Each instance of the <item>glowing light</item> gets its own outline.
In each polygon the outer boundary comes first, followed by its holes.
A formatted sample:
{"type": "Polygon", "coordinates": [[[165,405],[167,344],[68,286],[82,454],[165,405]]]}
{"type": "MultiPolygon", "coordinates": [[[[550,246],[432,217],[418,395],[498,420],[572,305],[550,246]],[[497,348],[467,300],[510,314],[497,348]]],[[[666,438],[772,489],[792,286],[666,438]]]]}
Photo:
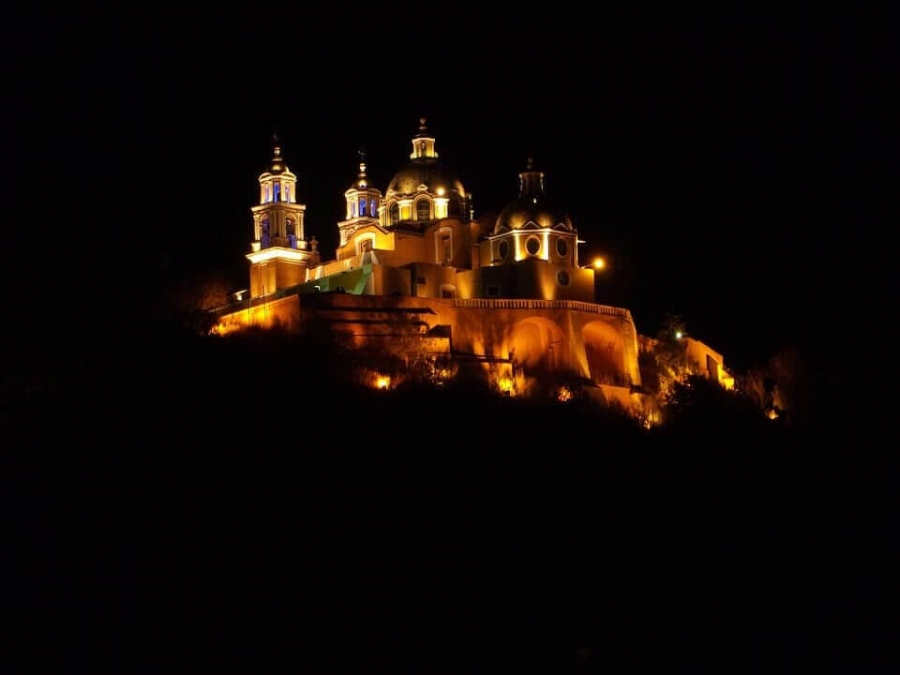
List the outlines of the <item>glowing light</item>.
{"type": "Polygon", "coordinates": [[[389,388],[390,382],[390,378],[386,376],[379,376],[376,380],[376,386],[378,389],[385,390],[389,388]]]}
{"type": "Polygon", "coordinates": [[[443,196],[445,193],[445,191],[443,187],[439,187],[437,190],[437,195],[439,196],[443,196]]]}
{"type": "Polygon", "coordinates": [[[676,331],[675,334],[676,339],[681,339],[683,335],[681,331],[676,331]]]}
{"type": "Polygon", "coordinates": [[[601,257],[596,257],[593,262],[593,267],[597,270],[602,270],[606,268],[606,263],[605,259],[601,257]]]}
{"type": "Polygon", "coordinates": [[[557,389],[556,394],[557,401],[561,402],[565,402],[570,401],[573,397],[573,392],[568,386],[562,385],[557,389]]]}

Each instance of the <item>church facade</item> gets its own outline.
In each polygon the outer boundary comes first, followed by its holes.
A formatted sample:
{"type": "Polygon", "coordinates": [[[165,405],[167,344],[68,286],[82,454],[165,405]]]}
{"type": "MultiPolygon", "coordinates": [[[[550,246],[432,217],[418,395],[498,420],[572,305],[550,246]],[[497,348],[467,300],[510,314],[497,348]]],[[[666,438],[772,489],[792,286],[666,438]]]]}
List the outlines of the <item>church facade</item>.
{"type": "MultiPolygon", "coordinates": [[[[568,213],[553,202],[544,191],[544,174],[530,158],[518,177],[518,195],[499,210],[476,218],[469,193],[460,178],[440,161],[435,140],[423,118],[412,140],[409,162],[397,171],[383,192],[370,181],[363,161],[356,178],[345,192],[345,218],[336,223],[340,240],[333,258],[324,258],[315,238],[307,241],[304,230],[305,205],[298,202],[295,176],[288,168],[277,143],[270,164],[259,177],[259,203],[252,207],[253,237],[250,243],[248,288],[237,302],[219,312],[218,331],[227,332],[254,325],[277,325],[299,331],[312,322],[327,323],[337,336],[353,347],[392,356],[408,366],[411,360],[442,364],[439,373],[452,373],[462,366],[479,370],[506,394],[524,394],[550,382],[578,381],[599,397],[639,411],[649,404],[640,384],[639,338],[629,309],[597,303],[595,296],[595,269],[579,260],[579,236],[568,213]]],[[[371,376],[382,385],[403,378],[402,368],[392,373],[379,372],[371,376]]]]}

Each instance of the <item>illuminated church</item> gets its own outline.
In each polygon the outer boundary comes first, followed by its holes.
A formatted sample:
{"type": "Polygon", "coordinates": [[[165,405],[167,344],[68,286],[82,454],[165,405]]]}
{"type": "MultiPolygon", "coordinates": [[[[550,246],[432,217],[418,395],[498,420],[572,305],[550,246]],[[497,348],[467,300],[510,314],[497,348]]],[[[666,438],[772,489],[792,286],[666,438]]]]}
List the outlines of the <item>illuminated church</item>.
{"type": "MultiPolygon", "coordinates": [[[[530,157],[518,177],[518,193],[505,205],[480,217],[475,214],[470,193],[457,175],[440,161],[435,138],[423,118],[411,142],[410,161],[396,172],[383,192],[368,179],[365,161],[345,193],[345,218],[336,223],[340,239],[333,259],[325,259],[314,236],[307,241],[304,228],[305,204],[299,203],[295,179],[276,140],[270,164],[259,177],[259,203],[251,207],[253,231],[249,254],[249,289],[221,313],[217,330],[227,332],[251,325],[277,325],[298,331],[315,319],[328,324],[336,337],[357,348],[394,357],[394,363],[427,362],[447,376],[463,368],[482,372],[501,392],[522,395],[550,382],[579,382],[599,397],[636,409],[646,404],[638,363],[640,338],[629,310],[595,302],[595,268],[582,265],[578,254],[581,241],[569,215],[545,193],[545,176],[530,157]]],[[[366,375],[385,386],[405,376],[400,368],[389,373],[389,358],[366,375]]],[[[722,371],[722,357],[709,349],[701,357],[717,380],[722,371]]]]}

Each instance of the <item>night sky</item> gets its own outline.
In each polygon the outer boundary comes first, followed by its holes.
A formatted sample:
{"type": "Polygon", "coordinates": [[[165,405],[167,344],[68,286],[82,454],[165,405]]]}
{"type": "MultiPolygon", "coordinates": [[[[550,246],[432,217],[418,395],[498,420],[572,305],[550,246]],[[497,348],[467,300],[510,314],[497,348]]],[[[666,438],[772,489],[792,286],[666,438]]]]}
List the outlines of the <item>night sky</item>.
{"type": "Polygon", "coordinates": [[[188,16],[137,8],[127,16],[100,6],[44,16],[38,8],[21,15],[24,35],[34,35],[33,48],[12,54],[18,104],[12,110],[16,235],[26,245],[50,230],[34,221],[58,222],[60,272],[37,280],[49,288],[94,288],[120,266],[136,284],[162,265],[181,272],[216,271],[244,287],[256,181],[271,156],[271,137],[277,133],[307,209],[306,236],[317,236],[327,257],[333,257],[344,192],[356,175],[359,149],[365,147],[370,176],[381,189],[407,160],[419,117],[426,117],[442,160],[456,171],[474,198],[476,214],[500,208],[516,195],[518,174],[530,153],[545,172],[547,191],[566,205],[585,244],[583,258],[602,252],[611,262],[599,300],[631,308],[640,333],[654,335],[666,313],[681,315],[689,332],[725,354],[726,362],[742,368],[792,344],[806,345],[842,328],[821,323],[838,306],[860,302],[878,269],[859,264],[883,217],[879,204],[888,183],[881,151],[897,133],[884,122],[882,16],[861,8],[838,15],[814,14],[806,3],[725,4],[703,13],[681,6],[646,11],[630,5],[531,14],[523,10],[484,17],[473,11],[339,13],[326,8],[318,15],[222,9],[188,16]],[[118,261],[105,254],[124,247],[134,253],[118,261]]]}

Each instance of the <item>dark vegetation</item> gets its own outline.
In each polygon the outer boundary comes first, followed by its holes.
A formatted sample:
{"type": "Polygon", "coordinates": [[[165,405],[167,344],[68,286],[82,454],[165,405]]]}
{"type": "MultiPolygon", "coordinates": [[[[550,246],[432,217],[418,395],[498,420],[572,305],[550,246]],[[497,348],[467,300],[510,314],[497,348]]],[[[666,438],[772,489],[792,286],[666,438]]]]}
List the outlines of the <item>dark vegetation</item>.
{"type": "Polygon", "coordinates": [[[472,382],[380,392],[352,385],[353,361],[316,335],[300,339],[275,332],[202,339],[173,327],[66,343],[23,365],[8,353],[3,413],[8,591],[2,600],[10,639],[36,672],[160,672],[164,671],[486,673],[648,672],[880,672],[897,658],[889,646],[895,634],[896,462],[881,439],[866,436],[845,395],[829,392],[802,423],[767,420],[753,396],[732,394],[695,377],[674,388],[665,423],[650,432],[615,410],[602,409],[578,397],[567,403],[505,399],[472,382]]]}

